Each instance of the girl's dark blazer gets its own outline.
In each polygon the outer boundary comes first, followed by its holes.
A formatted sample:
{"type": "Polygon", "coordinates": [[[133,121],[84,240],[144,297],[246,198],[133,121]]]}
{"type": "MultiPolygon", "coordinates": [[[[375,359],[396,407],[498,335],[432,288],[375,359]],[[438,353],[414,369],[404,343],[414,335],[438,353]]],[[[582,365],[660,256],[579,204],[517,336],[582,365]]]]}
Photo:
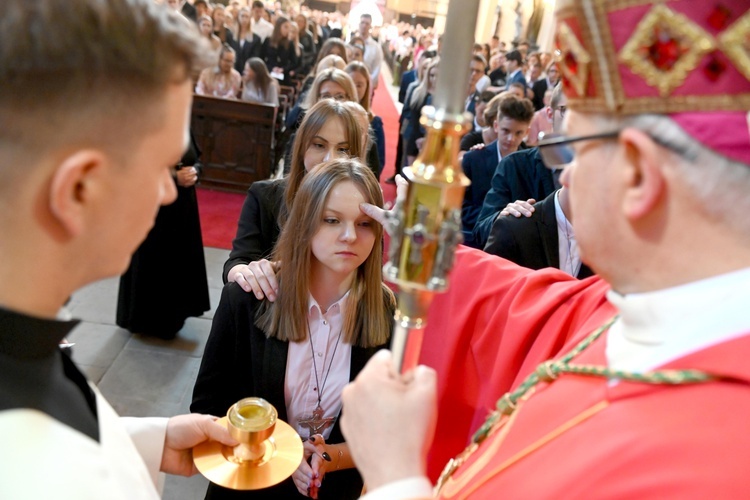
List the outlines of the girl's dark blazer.
{"type": "MultiPolygon", "coordinates": [[[[229,283],[223,289],[221,299],[214,316],[211,330],[193,392],[191,411],[219,416],[225,415],[230,406],[242,398],[253,396],[264,398],[277,409],[279,419],[287,421],[284,393],[284,381],[287,361],[288,343],[268,336],[255,325],[256,311],[261,303],[253,294],[244,292],[236,283],[229,283]]],[[[362,480],[356,469],[326,473],[319,495],[320,499],[342,499],[357,498],[361,495],[362,480]]],[[[304,498],[297,491],[292,481],[288,480],[275,487],[251,492],[236,492],[211,484],[206,498],[304,498]]],[[[352,347],[350,371],[350,380],[354,379],[372,355],[387,345],[370,348],[352,347]]],[[[327,443],[333,444],[345,441],[337,419],[327,443]]],[[[388,311],[392,316],[393,306],[388,299],[388,311]]]]}

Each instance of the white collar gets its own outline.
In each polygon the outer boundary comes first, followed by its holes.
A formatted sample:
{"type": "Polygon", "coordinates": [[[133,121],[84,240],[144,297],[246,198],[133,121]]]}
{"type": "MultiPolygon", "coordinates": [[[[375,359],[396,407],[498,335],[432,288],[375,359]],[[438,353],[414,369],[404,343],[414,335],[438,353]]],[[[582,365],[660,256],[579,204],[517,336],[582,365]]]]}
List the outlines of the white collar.
{"type": "Polygon", "coordinates": [[[606,355],[609,367],[640,372],[650,370],[683,356],[735,338],[750,334],[750,316],[747,312],[748,294],[750,287],[750,267],[741,270],[670,288],[651,292],[621,295],[613,291],[608,292],[607,298],[620,312],[620,317],[610,330],[607,337],[606,355]]]}
{"type": "Polygon", "coordinates": [[[500,148],[499,139],[494,141],[496,149],[497,149],[498,163],[503,159],[502,154],[500,148]]]}
{"type": "Polygon", "coordinates": [[[573,228],[563,211],[561,205],[559,201],[559,197],[560,189],[556,189],[554,199],[555,208],[555,212],[558,229],[569,234],[571,238],[574,238],[573,228]]]}
{"type": "Polygon", "coordinates": [[[331,312],[337,311],[341,314],[343,314],[345,309],[346,304],[346,300],[350,293],[351,289],[349,289],[341,298],[331,305],[328,309],[324,311],[321,306],[317,302],[310,292],[309,294],[308,303],[308,313],[309,315],[313,314],[316,309],[319,313],[321,317],[331,312]]]}

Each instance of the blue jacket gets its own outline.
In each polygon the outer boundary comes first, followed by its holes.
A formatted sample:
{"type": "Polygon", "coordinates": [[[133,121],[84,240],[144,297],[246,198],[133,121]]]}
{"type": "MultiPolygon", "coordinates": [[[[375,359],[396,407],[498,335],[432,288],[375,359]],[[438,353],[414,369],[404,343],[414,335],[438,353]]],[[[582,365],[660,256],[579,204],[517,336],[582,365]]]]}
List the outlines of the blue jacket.
{"type": "Polygon", "coordinates": [[[522,70],[519,72],[507,78],[505,90],[508,90],[511,84],[515,83],[519,83],[523,84],[524,88],[528,88],[528,84],[522,70]]]}
{"type": "Polygon", "coordinates": [[[498,141],[494,141],[482,149],[467,152],[464,156],[462,162],[462,167],[465,174],[472,182],[466,189],[462,206],[462,226],[464,237],[464,243],[469,246],[473,246],[473,230],[482,207],[486,195],[490,189],[492,178],[497,168],[498,162],[498,141]]]}

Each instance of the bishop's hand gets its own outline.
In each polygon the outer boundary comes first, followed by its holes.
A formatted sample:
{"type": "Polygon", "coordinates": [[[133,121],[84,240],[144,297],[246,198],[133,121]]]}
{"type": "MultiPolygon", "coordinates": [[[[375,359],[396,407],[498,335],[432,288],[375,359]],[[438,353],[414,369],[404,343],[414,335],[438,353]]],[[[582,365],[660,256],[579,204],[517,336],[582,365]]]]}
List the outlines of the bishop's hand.
{"type": "MultiPolygon", "coordinates": [[[[363,213],[379,223],[387,229],[389,227],[386,223],[389,213],[393,211],[396,208],[392,208],[389,210],[383,209],[377,206],[367,203],[360,204],[360,209],[363,213]]],[[[408,193],[408,182],[399,174],[395,175],[396,185],[396,205],[400,201],[405,201],[408,193]]]]}
{"type": "Polygon", "coordinates": [[[425,457],[433,437],[436,420],[436,371],[421,365],[403,375],[396,375],[390,351],[384,350],[373,356],[354,381],[345,388],[342,396],[344,408],[341,417],[341,425],[349,450],[369,489],[373,490],[392,481],[425,475],[425,457]]]}

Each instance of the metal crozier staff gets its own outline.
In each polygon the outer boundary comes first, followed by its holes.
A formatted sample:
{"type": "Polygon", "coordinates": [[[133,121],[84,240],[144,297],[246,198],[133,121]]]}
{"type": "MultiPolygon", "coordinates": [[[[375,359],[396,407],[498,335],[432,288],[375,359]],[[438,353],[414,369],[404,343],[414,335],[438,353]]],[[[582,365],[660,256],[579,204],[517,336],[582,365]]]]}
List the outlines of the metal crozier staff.
{"type": "Polygon", "coordinates": [[[399,286],[398,304],[391,347],[396,365],[403,374],[416,365],[420,353],[427,312],[434,293],[444,291],[448,285],[447,274],[451,267],[456,246],[461,242],[461,206],[465,188],[470,182],[462,173],[457,158],[460,139],[472,122],[470,115],[463,113],[464,93],[455,90],[467,88],[469,75],[467,71],[453,71],[449,69],[469,67],[475,24],[466,20],[477,18],[479,0],[463,0],[450,2],[440,64],[449,70],[440,72],[433,106],[425,106],[420,122],[428,130],[422,153],[411,167],[405,169],[405,175],[411,181],[405,201],[398,203],[386,226],[392,237],[389,252],[389,261],[384,268],[385,278],[399,286]]]}

